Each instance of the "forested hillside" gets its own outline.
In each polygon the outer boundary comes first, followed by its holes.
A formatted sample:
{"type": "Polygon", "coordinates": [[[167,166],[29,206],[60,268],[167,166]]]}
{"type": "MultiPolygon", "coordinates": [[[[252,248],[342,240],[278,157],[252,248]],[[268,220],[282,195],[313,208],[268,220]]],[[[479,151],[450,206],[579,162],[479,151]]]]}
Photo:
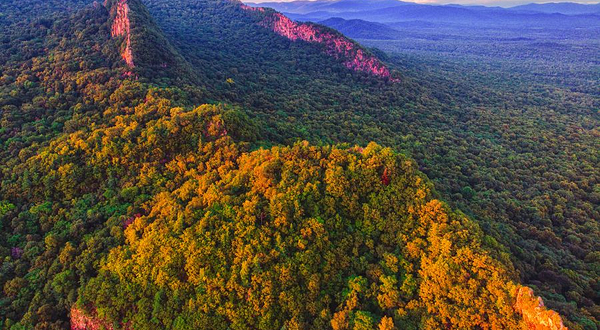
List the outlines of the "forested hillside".
{"type": "MultiPolygon", "coordinates": [[[[401,58],[392,58],[375,51],[384,61],[398,63],[400,82],[393,83],[372,77],[333,71],[337,67],[315,53],[299,58],[308,49],[302,44],[271,34],[254,21],[229,2],[180,1],[180,6],[170,6],[165,0],[145,0],[149,10],[166,34],[199,71],[216,73],[212,78],[223,82],[230,92],[219,96],[248,107],[257,117],[267,123],[268,140],[290,143],[300,138],[325,143],[346,142],[364,144],[374,141],[409,154],[435,183],[443,198],[464,210],[482,223],[486,231],[509,248],[522,279],[540,290],[549,305],[586,324],[596,324],[598,317],[598,261],[596,257],[600,240],[598,194],[599,163],[598,114],[600,99],[592,84],[594,72],[582,72],[582,62],[565,62],[566,70],[576,70],[584,75],[572,93],[567,89],[540,85],[525,91],[510,87],[528,85],[537,77],[560,79],[555,76],[534,72],[530,75],[507,74],[504,81],[491,81],[479,72],[462,72],[446,77],[442,66],[440,75],[433,75],[428,68],[440,63],[401,58]],[[208,60],[222,56],[228,57],[216,66],[208,60]],[[244,24],[228,18],[242,14],[244,24]],[[469,82],[459,80],[461,74],[472,78],[469,82]]],[[[481,70],[491,70],[482,64],[481,70]]]]}
{"type": "Polygon", "coordinates": [[[512,329],[536,327],[582,329],[597,329],[599,255],[598,120],[593,97],[587,105],[568,98],[552,109],[553,98],[540,98],[530,107],[507,103],[494,91],[470,88],[438,76],[423,74],[424,64],[388,57],[379,50],[370,50],[321,25],[293,23],[271,10],[253,10],[233,1],[152,0],[64,1],[11,0],[0,3],[0,107],[1,111],[0,186],[0,329],[144,329],[159,328],[430,329],[451,328],[512,329]],[[565,318],[544,307],[523,283],[528,284],[565,318]]]}

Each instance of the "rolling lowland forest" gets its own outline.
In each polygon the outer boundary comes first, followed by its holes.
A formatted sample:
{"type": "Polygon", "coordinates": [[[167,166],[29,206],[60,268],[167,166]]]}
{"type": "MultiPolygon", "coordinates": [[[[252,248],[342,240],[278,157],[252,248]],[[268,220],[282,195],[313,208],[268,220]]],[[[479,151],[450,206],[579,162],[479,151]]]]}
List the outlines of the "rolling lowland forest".
{"type": "Polygon", "coordinates": [[[586,72],[574,56],[556,64],[575,74],[567,83],[556,76],[531,73],[525,61],[497,81],[494,61],[471,67],[455,62],[399,50],[396,42],[392,53],[362,46],[326,25],[296,22],[271,9],[249,7],[234,0],[1,0],[0,11],[0,329],[539,329],[597,330],[600,325],[600,134],[598,68],[586,72]]]}

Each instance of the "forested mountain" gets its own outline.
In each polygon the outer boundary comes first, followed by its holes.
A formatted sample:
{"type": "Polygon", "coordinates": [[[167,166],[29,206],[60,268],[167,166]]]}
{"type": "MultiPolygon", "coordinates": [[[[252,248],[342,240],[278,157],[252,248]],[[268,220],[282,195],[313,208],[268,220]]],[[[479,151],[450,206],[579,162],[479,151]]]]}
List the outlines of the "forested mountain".
{"type": "Polygon", "coordinates": [[[493,90],[473,89],[424,73],[428,69],[367,48],[321,24],[295,22],[271,9],[252,8],[230,0],[108,0],[104,3],[69,0],[4,0],[0,5],[0,180],[0,319],[0,329],[191,329],[565,329],[597,329],[600,262],[598,164],[598,100],[582,92],[580,100],[551,93],[528,104],[507,102],[493,90]],[[545,307],[538,296],[564,317],[545,307]]]}

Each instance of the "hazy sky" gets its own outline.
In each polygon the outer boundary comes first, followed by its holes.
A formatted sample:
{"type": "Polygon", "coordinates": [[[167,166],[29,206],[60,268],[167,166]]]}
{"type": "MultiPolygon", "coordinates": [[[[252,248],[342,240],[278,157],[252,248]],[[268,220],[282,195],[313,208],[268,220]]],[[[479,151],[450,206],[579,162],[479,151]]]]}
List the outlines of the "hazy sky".
{"type": "MultiPolygon", "coordinates": [[[[554,1],[534,0],[403,0],[409,2],[423,3],[440,4],[467,4],[471,5],[475,4],[497,6],[501,6],[505,7],[529,3],[538,3],[559,2],[563,2],[559,0],[554,1]]],[[[247,2],[252,2],[256,3],[265,2],[284,2],[295,1],[293,0],[241,0],[247,2]]],[[[566,0],[565,2],[574,2],[588,4],[595,4],[599,3],[598,0],[566,0]]]]}

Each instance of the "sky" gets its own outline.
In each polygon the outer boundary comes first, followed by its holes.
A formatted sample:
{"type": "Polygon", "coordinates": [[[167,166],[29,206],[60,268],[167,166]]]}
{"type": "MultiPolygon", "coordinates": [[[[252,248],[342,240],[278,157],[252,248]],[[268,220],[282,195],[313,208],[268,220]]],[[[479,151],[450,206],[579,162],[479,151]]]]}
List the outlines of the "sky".
{"type": "MultiPolygon", "coordinates": [[[[429,4],[460,4],[494,6],[499,6],[506,7],[513,6],[530,3],[539,3],[560,2],[564,1],[530,0],[405,0],[403,1],[411,2],[429,4]]],[[[247,2],[259,3],[264,2],[289,2],[295,0],[241,0],[247,2]]],[[[585,4],[595,4],[599,3],[598,0],[577,0],[573,1],[569,0],[563,2],[573,2],[585,4]]]]}

